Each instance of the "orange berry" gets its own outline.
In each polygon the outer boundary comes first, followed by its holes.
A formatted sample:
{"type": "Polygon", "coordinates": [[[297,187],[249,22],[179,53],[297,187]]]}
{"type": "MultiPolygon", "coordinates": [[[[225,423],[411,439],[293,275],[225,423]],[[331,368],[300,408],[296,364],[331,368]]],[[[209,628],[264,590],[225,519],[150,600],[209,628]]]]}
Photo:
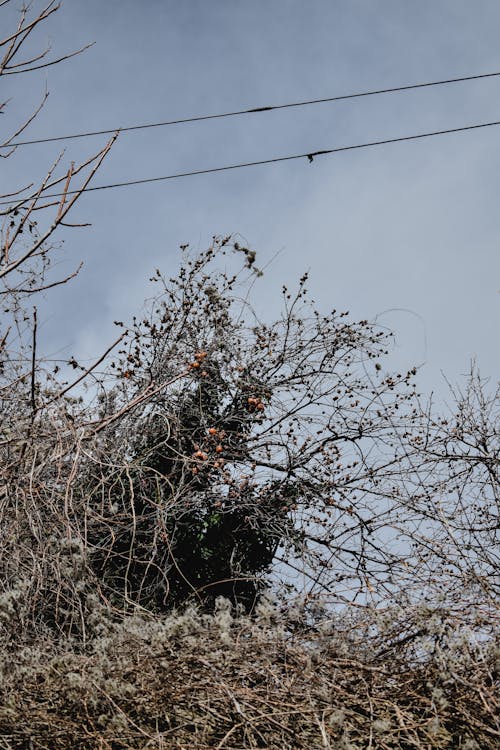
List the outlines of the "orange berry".
{"type": "Polygon", "coordinates": [[[218,431],[217,430],[216,428],[212,427],[208,429],[208,433],[211,435],[216,435],[218,431]]]}
{"type": "Polygon", "coordinates": [[[200,367],[200,362],[196,361],[195,361],[190,364],[190,366],[191,368],[196,369],[200,367]]]}
{"type": "Polygon", "coordinates": [[[217,453],[221,453],[223,450],[223,446],[220,444],[218,444],[215,449],[215,450],[217,453]]]}

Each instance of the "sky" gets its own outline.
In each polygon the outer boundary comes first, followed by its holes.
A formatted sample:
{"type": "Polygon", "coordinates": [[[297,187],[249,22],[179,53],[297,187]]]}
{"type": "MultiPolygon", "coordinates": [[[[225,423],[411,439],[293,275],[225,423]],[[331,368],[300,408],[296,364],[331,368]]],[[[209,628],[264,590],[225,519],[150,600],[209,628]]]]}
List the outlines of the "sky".
{"type": "MultiPolygon", "coordinates": [[[[320,310],[349,309],[355,318],[375,319],[396,334],[390,361],[395,368],[420,365],[419,381],[424,391],[443,392],[443,376],[456,383],[475,357],[483,375],[498,380],[500,357],[498,338],[500,295],[499,127],[319,157],[310,164],[307,159],[88,194],[81,199],[71,220],[91,223],[92,227],[64,230],[59,269],[71,272],[82,259],[85,267],[73,283],[50,291],[39,305],[40,335],[47,355],[84,361],[96,358],[116,335],[113,320],[130,320],[153,290],[148,280],[156,267],[173,276],[179,265],[181,244],[204,250],[214,234],[232,234],[257,252],[257,265],[269,267],[255,291],[254,305],[263,319],[279,313],[281,285],[293,286],[306,269],[310,274],[309,288],[320,310]]],[[[82,55],[29,76],[1,78],[0,100],[10,98],[7,116],[2,116],[2,134],[32,110],[47,87],[49,101],[24,136],[32,138],[222,112],[469,75],[500,71],[500,3],[492,0],[281,0],[66,0],[32,44],[51,43],[55,57],[92,41],[96,43],[82,55]]],[[[93,185],[143,178],[319,150],[500,119],[500,77],[484,80],[120,135],[93,185]]],[[[0,193],[42,176],[62,149],[60,142],[23,147],[0,165],[0,193]]],[[[82,159],[105,145],[104,137],[64,143],[63,164],[82,159]]],[[[1,32],[7,32],[20,1],[0,10],[1,32]]]]}

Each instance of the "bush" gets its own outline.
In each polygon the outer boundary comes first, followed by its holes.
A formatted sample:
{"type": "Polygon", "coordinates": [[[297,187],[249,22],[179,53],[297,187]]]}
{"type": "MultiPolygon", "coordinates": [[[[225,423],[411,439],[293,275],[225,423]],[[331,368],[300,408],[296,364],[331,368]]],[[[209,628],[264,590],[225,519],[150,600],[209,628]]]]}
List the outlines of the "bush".
{"type": "Polygon", "coordinates": [[[36,643],[18,653],[14,664],[4,659],[0,693],[0,732],[4,746],[10,750],[48,748],[62,750],[103,747],[124,750],[135,748],[266,748],[274,750],[318,747],[351,749],[462,748],[492,750],[497,746],[498,728],[495,719],[495,650],[490,642],[474,640],[451,611],[438,610],[389,611],[316,621],[314,627],[304,627],[304,608],[297,606],[281,613],[269,600],[263,600],[251,618],[233,613],[229,601],[219,598],[211,616],[194,609],[160,618],[132,617],[113,627],[104,622],[102,635],[89,643],[83,655],[67,644],[36,643]]]}

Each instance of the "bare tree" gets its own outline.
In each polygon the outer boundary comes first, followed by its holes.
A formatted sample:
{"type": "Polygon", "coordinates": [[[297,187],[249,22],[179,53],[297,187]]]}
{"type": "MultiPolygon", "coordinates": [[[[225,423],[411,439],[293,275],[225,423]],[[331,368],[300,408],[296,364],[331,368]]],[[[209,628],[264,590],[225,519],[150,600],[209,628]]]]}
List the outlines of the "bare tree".
{"type": "MultiPolygon", "coordinates": [[[[121,335],[85,370],[75,366],[75,379],[68,384],[44,369],[36,348],[36,314],[26,310],[26,301],[73,276],[52,280],[45,275],[53,248],[52,239],[109,150],[111,143],[84,163],[66,170],[56,164],[39,184],[13,196],[4,211],[0,273],[4,303],[13,324],[2,329],[0,460],[2,476],[0,515],[2,529],[0,567],[6,590],[18,591],[25,604],[22,627],[53,624],[85,636],[95,596],[114,613],[139,607],[157,613],[191,600],[211,605],[220,593],[251,609],[263,588],[270,587],[285,598],[293,594],[337,606],[375,607],[391,602],[404,607],[427,601],[492,613],[496,559],[495,537],[498,521],[498,392],[490,393],[474,370],[464,391],[452,392],[452,416],[442,417],[415,392],[416,370],[390,374],[383,367],[391,336],[365,320],[353,321],[347,312],[319,313],[308,296],[306,275],[294,291],[282,288],[282,316],[274,322],[259,321],[250,302],[259,277],[255,253],[232,239],[215,237],[208,251],[193,256],[186,247],[178,275],[166,279],[158,269],[151,280],[160,288],[147,310],[129,325],[117,322],[121,335]],[[87,388],[85,399],[71,397],[82,384],[87,388]],[[21,346],[11,347],[15,328],[21,346]]],[[[17,31],[5,40],[4,75],[49,63],[44,56],[15,63],[27,35],[58,7],[52,3],[30,21],[25,11],[17,31]]],[[[11,159],[15,152],[12,135],[3,143],[11,159]]]]}
{"type": "MultiPolygon", "coordinates": [[[[495,538],[498,507],[498,394],[485,395],[484,386],[474,371],[464,393],[454,392],[454,417],[440,418],[432,405],[424,405],[414,388],[415,371],[388,375],[381,366],[391,337],[364,320],[353,322],[345,311],[320,315],[308,298],[305,275],[294,293],[283,287],[283,316],[273,323],[260,323],[249,303],[260,273],[255,267],[255,253],[227,238],[216,238],[206,253],[186,256],[177,276],[167,279],[158,270],[152,279],[161,288],[146,311],[121,331],[119,353],[101,370],[102,357],[74,381],[93,380],[83,404],[70,399],[67,388],[40,393],[28,443],[15,428],[3,445],[12,502],[5,504],[5,521],[20,531],[4,544],[4,575],[12,580],[22,571],[40,593],[29,600],[44,604],[30,615],[85,631],[87,603],[100,591],[101,601],[116,611],[138,607],[158,613],[190,600],[211,605],[221,593],[251,610],[262,589],[270,586],[281,597],[301,596],[337,608],[341,605],[414,607],[420,602],[459,608],[465,617],[479,606],[489,614],[494,603],[495,538]]],[[[4,424],[17,425],[14,401],[4,424]]]]}
{"type": "MultiPolygon", "coordinates": [[[[40,180],[36,176],[30,183],[13,186],[12,191],[0,196],[0,215],[3,219],[0,232],[0,297],[2,304],[2,322],[0,330],[0,353],[4,376],[8,362],[15,367],[15,378],[33,366],[33,357],[26,353],[26,349],[33,351],[36,346],[36,314],[26,306],[28,299],[35,303],[37,295],[55,286],[64,284],[77,275],[81,266],[61,278],[48,274],[56,247],[54,241],[58,228],[70,225],[70,213],[113,145],[114,137],[103,148],[80,163],[68,162],[63,151],[40,180]]],[[[54,57],[49,46],[33,53],[29,45],[33,35],[40,31],[61,5],[53,0],[39,10],[31,3],[20,9],[17,27],[0,41],[0,81],[7,76],[21,76],[46,67],[65,62],[86,48],[54,57]]],[[[25,120],[8,125],[8,102],[1,103],[3,133],[0,137],[0,159],[16,160],[19,139],[32,124],[46,103],[49,93],[45,92],[40,103],[25,120]]],[[[0,13],[7,13],[10,0],[0,4],[0,13]]],[[[1,386],[4,392],[9,389],[11,373],[1,386]]]]}
{"type": "Polygon", "coordinates": [[[226,238],[215,238],[211,249],[195,257],[187,254],[177,278],[164,279],[159,270],[153,278],[163,289],[151,304],[150,312],[126,331],[120,358],[112,364],[118,385],[102,384],[100,413],[94,428],[98,439],[83,466],[84,484],[73,486],[72,498],[85,497],[85,543],[97,574],[119,598],[155,607],[169,607],[190,596],[204,601],[222,593],[252,603],[262,583],[332,603],[397,601],[412,604],[427,597],[455,602],[466,590],[471,601],[486,600],[496,562],[494,540],[498,502],[498,396],[487,399],[474,372],[468,384],[467,396],[454,393],[457,423],[437,416],[433,407],[424,406],[414,387],[415,371],[387,375],[381,365],[391,337],[366,321],[351,322],[347,313],[319,314],[308,299],[305,275],[294,293],[283,287],[283,317],[270,325],[257,320],[248,298],[256,278],[255,253],[226,238]],[[477,447],[474,457],[464,443],[464,423],[477,447]],[[241,271],[230,271],[230,257],[242,255],[241,271]],[[449,498],[459,491],[460,501],[449,498]]]}
{"type": "MultiPolygon", "coordinates": [[[[0,197],[0,293],[1,311],[0,334],[0,520],[2,545],[19,542],[24,551],[25,531],[31,529],[40,544],[39,550],[44,550],[42,511],[38,505],[38,491],[49,484],[47,470],[71,426],[71,402],[68,397],[63,404],[57,397],[66,387],[45,367],[43,357],[37,345],[37,305],[39,297],[55,286],[67,283],[77,275],[79,267],[61,277],[54,274],[51,267],[60,244],[58,233],[61,227],[71,226],[71,212],[111,148],[114,138],[79,164],[69,162],[64,152],[48,167],[45,175],[15,185],[0,197]],[[42,394],[46,399],[50,392],[53,400],[53,412],[41,414],[42,394]],[[24,529],[18,537],[10,524],[14,518],[17,530],[24,529]]],[[[18,20],[0,41],[0,85],[11,75],[22,81],[23,76],[52,65],[63,64],[85,48],[55,56],[49,47],[36,50],[36,39],[61,5],[53,0],[42,6],[36,3],[23,4],[19,12],[11,0],[0,2],[0,22],[3,34],[13,18],[18,20]]],[[[1,132],[0,139],[0,160],[16,163],[22,138],[47,102],[46,91],[29,116],[20,121],[10,116],[10,102],[0,95],[1,132]]],[[[26,559],[22,554],[14,558],[2,572],[1,588],[8,591],[19,581],[32,579],[35,569],[26,566],[26,559]]]]}
{"type": "Polygon", "coordinates": [[[451,593],[455,602],[461,602],[463,607],[483,601],[494,607],[499,593],[497,573],[500,561],[498,542],[500,499],[500,394],[498,383],[493,385],[481,378],[477,365],[473,364],[463,387],[450,387],[451,402],[446,413],[439,415],[432,402],[420,406],[418,428],[404,438],[407,459],[402,462],[401,477],[397,484],[400,495],[405,498],[406,513],[398,525],[424,581],[426,574],[431,587],[439,583],[451,593]],[[418,524],[408,523],[413,516],[419,519],[418,524]]]}

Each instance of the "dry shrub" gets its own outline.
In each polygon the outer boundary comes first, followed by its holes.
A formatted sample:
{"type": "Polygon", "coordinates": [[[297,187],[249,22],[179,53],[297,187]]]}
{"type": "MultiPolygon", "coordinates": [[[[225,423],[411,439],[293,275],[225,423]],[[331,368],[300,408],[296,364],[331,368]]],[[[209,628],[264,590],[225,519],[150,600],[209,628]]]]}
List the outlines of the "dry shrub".
{"type": "Polygon", "coordinates": [[[13,663],[3,656],[0,719],[1,746],[10,750],[49,748],[56,750],[75,748],[239,748],[350,748],[470,748],[497,748],[499,726],[495,721],[495,659],[499,657],[491,640],[474,639],[454,612],[420,607],[411,612],[361,610],[354,618],[346,613],[306,628],[304,609],[280,610],[264,598],[253,617],[233,613],[229,601],[220,598],[211,616],[192,608],[160,618],[131,617],[116,625],[103,621],[103,634],[89,642],[85,653],[79,653],[68,643],[43,641],[18,652],[13,663]]]}

